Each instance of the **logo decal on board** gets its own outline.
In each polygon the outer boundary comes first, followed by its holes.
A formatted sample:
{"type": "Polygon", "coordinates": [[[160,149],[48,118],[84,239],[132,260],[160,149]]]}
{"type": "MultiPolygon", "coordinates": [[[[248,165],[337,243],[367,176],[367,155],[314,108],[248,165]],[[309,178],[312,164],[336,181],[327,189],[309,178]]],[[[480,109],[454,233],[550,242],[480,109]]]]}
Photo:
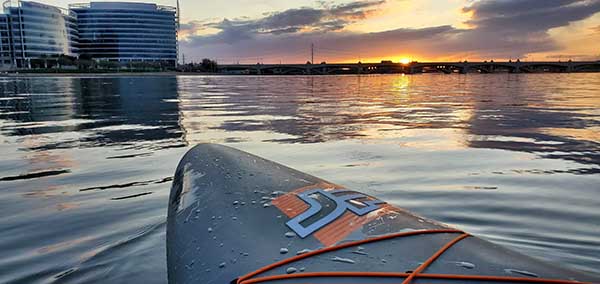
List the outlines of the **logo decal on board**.
{"type": "Polygon", "coordinates": [[[317,188],[295,194],[296,196],[305,202],[309,206],[306,210],[287,222],[286,225],[302,238],[306,237],[331,223],[348,211],[353,213],[358,216],[362,216],[375,210],[379,209],[384,202],[367,195],[354,191],[343,189],[331,190],[327,191],[321,188],[317,188]],[[330,206],[323,206],[321,201],[333,205],[333,210],[323,216],[318,216],[321,211],[330,210],[330,206]]]}

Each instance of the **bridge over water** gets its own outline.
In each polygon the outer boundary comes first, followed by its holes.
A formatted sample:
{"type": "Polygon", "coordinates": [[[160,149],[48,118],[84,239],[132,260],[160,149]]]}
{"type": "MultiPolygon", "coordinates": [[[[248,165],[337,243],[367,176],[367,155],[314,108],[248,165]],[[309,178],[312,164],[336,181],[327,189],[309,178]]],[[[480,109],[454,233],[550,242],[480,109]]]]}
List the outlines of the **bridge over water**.
{"type": "Polygon", "coordinates": [[[397,73],[413,74],[433,72],[440,72],[448,74],[455,73],[498,73],[502,72],[513,73],[528,73],[551,72],[557,73],[576,72],[600,72],[600,61],[514,61],[496,62],[492,61],[474,62],[413,62],[406,64],[383,61],[379,63],[332,63],[310,64],[241,64],[219,65],[218,71],[222,73],[233,74],[284,75],[317,75],[340,74],[374,74],[397,73]]]}

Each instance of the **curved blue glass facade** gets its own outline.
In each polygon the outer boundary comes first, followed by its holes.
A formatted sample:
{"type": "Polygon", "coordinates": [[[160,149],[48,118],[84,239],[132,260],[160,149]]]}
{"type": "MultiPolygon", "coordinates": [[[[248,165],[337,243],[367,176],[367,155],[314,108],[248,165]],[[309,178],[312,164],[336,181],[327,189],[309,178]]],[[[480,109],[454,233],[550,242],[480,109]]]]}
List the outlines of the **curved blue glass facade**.
{"type": "Polygon", "coordinates": [[[27,67],[28,63],[31,59],[39,58],[45,56],[55,56],[60,55],[77,56],[78,52],[76,45],[78,38],[78,32],[75,14],[65,9],[30,1],[5,1],[3,4],[8,30],[8,37],[11,57],[13,61],[13,65],[19,67],[27,67]]]}
{"type": "Polygon", "coordinates": [[[9,34],[10,34],[9,24],[9,20],[8,15],[0,14],[0,70],[10,68],[12,65],[11,42],[9,34]]]}
{"type": "Polygon", "coordinates": [[[160,61],[175,65],[177,58],[177,8],[145,3],[113,2],[92,2],[88,4],[76,4],[70,5],[70,9],[77,14],[77,21],[79,33],[79,53],[88,55],[95,59],[102,60],[125,62],[136,61],[160,61]]]}

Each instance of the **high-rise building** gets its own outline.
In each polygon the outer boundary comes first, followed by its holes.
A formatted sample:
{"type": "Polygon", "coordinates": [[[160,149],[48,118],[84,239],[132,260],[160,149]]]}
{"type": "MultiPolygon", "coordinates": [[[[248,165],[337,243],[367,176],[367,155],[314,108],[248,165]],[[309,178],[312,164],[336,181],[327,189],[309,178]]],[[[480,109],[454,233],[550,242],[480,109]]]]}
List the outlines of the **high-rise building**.
{"type": "Polygon", "coordinates": [[[31,60],[43,57],[64,55],[71,56],[77,56],[78,53],[76,45],[78,38],[76,19],[75,14],[65,9],[30,1],[10,0],[3,3],[4,13],[5,13],[0,21],[0,30],[2,42],[2,54],[0,58],[2,64],[6,64],[5,49],[7,45],[10,55],[10,59],[12,67],[24,68],[31,67],[31,60]],[[5,22],[7,28],[1,27],[5,22]]]}
{"type": "Polygon", "coordinates": [[[0,14],[0,70],[4,69],[8,69],[12,65],[12,61],[10,41],[10,35],[9,37],[10,32],[8,20],[8,16],[5,14],[0,14]]]}
{"type": "Polygon", "coordinates": [[[3,2],[4,14],[0,14],[0,70],[10,68],[31,68],[43,61],[42,67],[46,67],[47,58],[57,58],[62,55],[74,57],[83,56],[99,61],[107,61],[118,62],[122,67],[132,62],[151,62],[166,66],[175,66],[177,62],[177,51],[178,8],[169,6],[164,6],[148,3],[118,2],[94,2],[83,4],[72,4],[66,9],[31,1],[8,0],[3,2]]]}
{"type": "Polygon", "coordinates": [[[88,4],[73,4],[69,6],[72,11],[77,14],[77,20],[79,32],[79,53],[98,60],[113,61],[123,63],[134,61],[144,61],[159,62],[174,66],[177,60],[177,9],[174,7],[145,3],[117,2],[92,2],[88,4]]]}

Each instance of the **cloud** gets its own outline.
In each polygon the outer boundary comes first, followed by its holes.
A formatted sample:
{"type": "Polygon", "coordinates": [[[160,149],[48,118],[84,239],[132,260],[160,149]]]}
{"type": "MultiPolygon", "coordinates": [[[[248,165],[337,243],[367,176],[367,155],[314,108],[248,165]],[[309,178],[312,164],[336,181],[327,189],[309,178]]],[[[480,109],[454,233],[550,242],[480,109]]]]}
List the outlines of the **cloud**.
{"type": "Polygon", "coordinates": [[[576,60],[593,60],[589,54],[553,54],[545,56],[545,58],[556,60],[556,59],[561,60],[571,60],[569,59],[576,60]]]}
{"type": "Polygon", "coordinates": [[[197,43],[219,44],[224,43],[231,44],[265,34],[281,35],[286,34],[291,34],[303,32],[325,32],[338,31],[357,20],[364,19],[370,14],[374,12],[376,7],[384,3],[384,0],[376,1],[358,1],[340,5],[327,6],[320,8],[305,7],[290,9],[280,12],[267,13],[264,17],[252,20],[246,19],[226,19],[217,22],[203,23],[193,22],[182,27],[186,29],[201,29],[210,28],[219,30],[217,34],[206,36],[199,36],[195,39],[197,43]]]}
{"type": "Polygon", "coordinates": [[[558,50],[562,47],[549,35],[548,31],[553,28],[565,26],[572,22],[582,20],[591,16],[600,11],[600,0],[504,0],[481,0],[463,8],[463,12],[472,13],[472,18],[465,23],[474,28],[459,37],[457,42],[449,48],[454,51],[473,52],[484,56],[497,57],[522,57],[529,53],[558,50]]]}
{"type": "MultiPolygon", "coordinates": [[[[344,29],[349,25],[368,18],[378,13],[385,1],[357,1],[336,5],[322,4],[318,7],[304,7],[266,14],[259,19],[237,19],[188,24],[190,29],[216,29],[216,33],[209,35],[192,35],[182,42],[183,51],[195,58],[206,57],[231,59],[240,58],[273,62],[280,60],[303,62],[307,57],[307,47],[312,42],[316,43],[319,53],[328,60],[364,58],[370,55],[381,56],[400,54],[417,54],[422,57],[433,58],[450,55],[456,55],[462,58],[510,58],[522,57],[529,53],[561,50],[561,46],[548,33],[550,29],[565,26],[572,22],[582,20],[600,12],[600,0],[481,0],[472,2],[461,11],[472,16],[465,23],[471,28],[459,29],[448,25],[420,28],[400,28],[374,33],[353,33],[344,29]]],[[[600,26],[594,29],[600,32],[600,26]]]]}
{"type": "Polygon", "coordinates": [[[203,53],[195,57],[206,56],[216,58],[222,62],[230,63],[239,60],[246,62],[255,62],[259,61],[274,62],[281,60],[288,62],[304,62],[308,59],[310,42],[314,42],[316,46],[317,60],[321,61],[338,56],[342,56],[354,60],[367,57],[371,54],[383,54],[389,52],[400,52],[417,49],[424,43],[432,47],[449,40],[463,31],[448,25],[417,29],[403,28],[381,32],[367,33],[337,32],[330,32],[294,33],[279,35],[268,34],[256,35],[250,38],[239,39],[233,44],[222,42],[217,44],[206,37],[197,37],[185,43],[186,47],[203,47],[192,49],[203,53]]]}
{"type": "Polygon", "coordinates": [[[333,6],[329,11],[333,16],[340,17],[348,19],[364,19],[371,15],[377,11],[375,8],[385,3],[385,0],[381,0],[379,1],[359,1],[353,2],[346,4],[333,6]]]}
{"type": "Polygon", "coordinates": [[[512,0],[494,1],[486,0],[475,2],[469,6],[463,8],[463,12],[472,12],[473,17],[466,23],[476,26],[480,30],[499,32],[519,32],[523,33],[536,32],[544,32],[549,29],[566,25],[573,21],[584,19],[600,11],[600,1],[594,0],[512,0]]]}
{"type": "Polygon", "coordinates": [[[203,21],[194,20],[183,23],[181,23],[178,31],[178,35],[180,39],[181,40],[185,40],[187,37],[195,35],[197,31],[204,29],[209,22],[210,21],[203,21]]]}

